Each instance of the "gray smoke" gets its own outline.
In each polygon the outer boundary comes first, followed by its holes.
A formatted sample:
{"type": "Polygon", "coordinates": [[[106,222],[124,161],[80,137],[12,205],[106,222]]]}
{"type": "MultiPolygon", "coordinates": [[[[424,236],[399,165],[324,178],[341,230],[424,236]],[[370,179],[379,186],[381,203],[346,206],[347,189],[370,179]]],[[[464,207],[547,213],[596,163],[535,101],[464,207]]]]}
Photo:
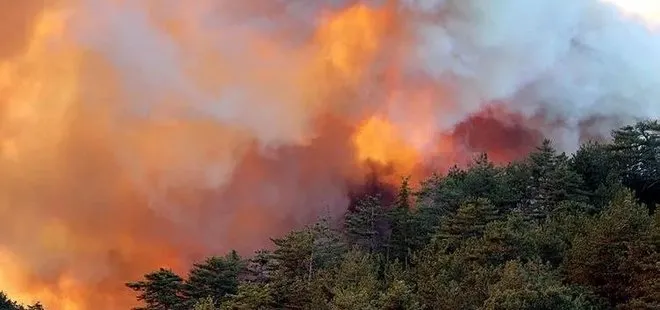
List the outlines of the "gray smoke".
{"type": "Polygon", "coordinates": [[[655,101],[660,94],[660,60],[656,57],[660,52],[660,37],[639,22],[627,19],[612,6],[597,0],[502,0],[498,1],[480,0],[406,0],[405,4],[413,16],[410,20],[417,44],[414,65],[441,83],[451,85],[461,108],[450,115],[440,115],[438,121],[441,127],[452,126],[467,114],[477,111],[485,104],[495,101],[506,102],[506,107],[530,117],[541,115],[549,126],[561,122],[561,127],[550,126],[550,134],[567,148],[574,148],[579,141],[581,123],[595,119],[604,119],[600,131],[605,133],[620,123],[642,118],[659,117],[660,105],[655,101]]]}

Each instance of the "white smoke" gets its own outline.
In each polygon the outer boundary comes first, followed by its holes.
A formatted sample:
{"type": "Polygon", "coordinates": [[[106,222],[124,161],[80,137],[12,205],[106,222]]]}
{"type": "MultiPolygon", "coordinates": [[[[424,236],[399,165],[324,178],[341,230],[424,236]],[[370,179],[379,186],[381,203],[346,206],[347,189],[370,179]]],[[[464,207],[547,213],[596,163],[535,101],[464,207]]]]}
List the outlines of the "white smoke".
{"type": "MultiPolygon", "coordinates": [[[[596,0],[428,0],[406,0],[406,7],[413,12],[410,22],[417,39],[416,65],[440,82],[453,85],[461,108],[453,115],[442,114],[438,121],[441,127],[450,127],[467,114],[477,111],[486,103],[497,101],[508,102],[508,107],[531,117],[541,113],[549,125],[559,121],[564,125],[549,133],[567,148],[574,148],[580,140],[580,123],[598,118],[615,119],[621,122],[660,116],[660,106],[655,101],[660,94],[660,60],[656,57],[660,52],[660,36],[652,32],[638,20],[627,19],[612,5],[596,0]]],[[[603,122],[605,133],[620,122],[603,122]]]]}

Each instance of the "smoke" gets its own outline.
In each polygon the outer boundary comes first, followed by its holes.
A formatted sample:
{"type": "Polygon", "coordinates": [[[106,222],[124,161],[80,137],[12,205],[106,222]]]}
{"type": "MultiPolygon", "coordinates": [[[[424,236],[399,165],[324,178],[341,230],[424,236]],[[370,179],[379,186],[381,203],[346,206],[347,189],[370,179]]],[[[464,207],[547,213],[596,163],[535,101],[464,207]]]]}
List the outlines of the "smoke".
{"type": "Polygon", "coordinates": [[[660,64],[653,56],[660,52],[659,37],[644,24],[597,0],[530,0],[266,1],[61,0],[48,2],[27,0],[0,11],[0,170],[0,288],[25,301],[39,298],[51,309],[123,309],[133,299],[122,284],[160,265],[182,270],[194,259],[235,248],[247,253],[268,244],[268,238],[308,222],[324,212],[339,217],[350,204],[358,184],[376,169],[387,187],[407,174],[419,180],[429,168],[439,169],[468,160],[476,152],[489,151],[495,160],[506,161],[525,153],[546,135],[569,151],[586,138],[599,138],[624,121],[658,116],[657,98],[660,64]]]}
{"type": "Polygon", "coordinates": [[[657,95],[659,62],[652,57],[660,50],[660,40],[644,25],[624,18],[615,7],[596,1],[583,0],[577,1],[411,1],[406,2],[415,16],[421,15],[433,21],[416,22],[418,67],[437,79],[451,85],[461,108],[443,119],[450,126],[466,114],[480,109],[484,102],[506,101],[508,109],[530,117],[541,115],[549,125],[561,120],[562,126],[549,132],[566,148],[573,148],[579,143],[580,123],[593,118],[615,118],[619,121],[628,122],[636,119],[658,116],[658,109],[653,100],[657,95]]]}

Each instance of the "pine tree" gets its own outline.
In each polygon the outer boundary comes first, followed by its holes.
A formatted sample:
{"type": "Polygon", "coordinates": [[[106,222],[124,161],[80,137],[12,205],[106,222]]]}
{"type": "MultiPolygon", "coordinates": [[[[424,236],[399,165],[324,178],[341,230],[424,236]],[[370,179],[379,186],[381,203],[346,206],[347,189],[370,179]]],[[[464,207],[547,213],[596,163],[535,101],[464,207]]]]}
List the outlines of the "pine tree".
{"type": "Polygon", "coordinates": [[[337,264],[346,247],[338,232],[330,228],[329,223],[325,218],[315,224],[300,230],[293,231],[282,238],[271,239],[276,247],[272,256],[274,263],[273,269],[270,275],[275,303],[285,308],[296,309],[310,304],[312,300],[311,284],[319,271],[337,264]]]}
{"type": "Polygon", "coordinates": [[[656,209],[656,204],[660,202],[660,122],[655,120],[639,122],[631,126],[626,126],[613,132],[613,144],[610,149],[612,150],[615,158],[619,164],[623,177],[623,183],[634,190],[636,194],[647,206],[652,213],[656,209]]]}
{"type": "Polygon", "coordinates": [[[213,298],[209,297],[198,300],[195,304],[192,309],[193,310],[217,310],[216,303],[213,298]]]}
{"type": "Polygon", "coordinates": [[[590,297],[577,290],[563,284],[558,273],[553,271],[551,267],[536,261],[529,262],[524,264],[518,261],[510,261],[504,265],[500,280],[490,287],[489,297],[484,303],[482,309],[487,310],[540,310],[571,309],[575,310],[586,309],[594,309],[596,305],[592,302],[590,297]]]}
{"type": "Polygon", "coordinates": [[[342,237],[341,233],[333,229],[330,225],[330,220],[325,217],[321,217],[311,228],[313,237],[311,259],[311,264],[309,268],[309,278],[313,277],[314,268],[325,268],[339,263],[341,255],[345,253],[347,249],[346,245],[342,237]]]}
{"type": "Polygon", "coordinates": [[[403,262],[405,266],[408,266],[409,259],[413,252],[419,245],[415,230],[416,221],[414,216],[411,211],[411,190],[409,184],[409,178],[404,178],[401,185],[394,207],[387,214],[391,228],[390,238],[388,244],[388,257],[391,259],[397,259],[403,262]]]}
{"type": "Polygon", "coordinates": [[[454,165],[448,172],[446,176],[437,175],[428,182],[423,183],[423,187],[421,191],[422,196],[425,196],[427,203],[426,208],[435,209],[434,213],[441,217],[453,212],[465,201],[467,196],[465,190],[464,182],[468,174],[466,171],[454,165]]]}
{"type": "Polygon", "coordinates": [[[182,294],[184,283],[183,279],[171,270],[162,268],[157,271],[145,275],[144,280],[140,281],[127,283],[126,286],[138,293],[137,300],[145,303],[145,307],[133,308],[136,310],[186,310],[186,301],[182,294]]]}
{"type": "Polygon", "coordinates": [[[378,278],[378,263],[372,255],[357,251],[351,251],[344,256],[340,265],[333,272],[336,276],[330,294],[332,297],[329,303],[329,309],[378,309],[377,303],[380,293],[380,284],[378,278]]]}
{"type": "Polygon", "coordinates": [[[377,253],[382,252],[386,240],[387,224],[386,211],[379,201],[378,197],[373,196],[369,196],[358,202],[354,211],[347,214],[345,220],[346,233],[351,244],[371,253],[377,253]]]}
{"type": "Polygon", "coordinates": [[[488,288],[493,280],[493,271],[490,267],[472,263],[470,257],[466,256],[460,248],[448,253],[445,241],[434,243],[415,255],[414,264],[415,268],[411,272],[410,280],[415,288],[415,303],[422,309],[452,310],[457,309],[479,309],[488,296],[488,288]]]}
{"type": "Polygon", "coordinates": [[[502,169],[493,164],[486,153],[482,153],[474,159],[465,174],[462,184],[463,189],[462,191],[466,199],[484,198],[489,200],[494,204],[499,207],[506,203],[509,198],[502,179],[502,169]]]}
{"type": "Polygon", "coordinates": [[[221,309],[232,310],[260,310],[273,309],[274,299],[272,295],[272,291],[269,284],[249,283],[245,283],[240,285],[236,294],[231,296],[227,302],[223,303],[221,309]]]}
{"type": "Polygon", "coordinates": [[[4,292],[0,291],[0,310],[22,310],[20,305],[16,302],[8,298],[6,294],[4,292]]]}
{"type": "Polygon", "coordinates": [[[564,154],[558,154],[556,150],[549,140],[544,140],[541,146],[534,152],[529,155],[530,182],[530,195],[523,207],[523,214],[532,219],[539,220],[547,218],[558,204],[563,201],[569,200],[580,201],[584,200],[584,196],[580,189],[582,185],[582,181],[579,175],[570,168],[568,157],[564,154]]]}
{"type": "Polygon", "coordinates": [[[589,203],[599,210],[605,208],[614,195],[620,188],[620,172],[614,157],[606,145],[594,142],[589,142],[582,145],[573,155],[570,160],[570,166],[580,177],[583,181],[583,188],[589,195],[589,203]]]}
{"type": "Polygon", "coordinates": [[[474,261],[485,265],[498,266],[508,261],[517,259],[528,260],[539,255],[534,233],[537,227],[534,223],[526,220],[521,216],[515,213],[510,215],[505,219],[490,222],[486,226],[482,238],[470,244],[469,248],[464,248],[470,258],[474,261]]]}
{"type": "Polygon", "coordinates": [[[246,267],[244,271],[239,278],[242,282],[259,283],[265,283],[269,282],[270,278],[270,274],[274,267],[274,260],[273,255],[270,251],[261,249],[255,252],[253,256],[247,261],[246,267]]]}
{"type": "Polygon", "coordinates": [[[40,302],[36,302],[35,304],[25,307],[25,310],[43,310],[45,309],[40,302]]]}
{"type": "Polygon", "coordinates": [[[465,204],[460,207],[455,214],[447,218],[441,227],[439,236],[438,237],[442,239],[461,240],[476,237],[481,237],[488,223],[495,221],[501,218],[500,214],[496,207],[486,199],[481,198],[465,204]]]}
{"type": "Polygon", "coordinates": [[[25,306],[17,302],[10,299],[9,298],[3,291],[0,291],[0,310],[44,310],[44,308],[39,301],[34,304],[32,305],[25,306]]]}
{"type": "MultiPolygon", "coordinates": [[[[640,301],[652,297],[653,290],[648,291],[643,288],[660,284],[660,266],[658,262],[660,255],[660,242],[654,242],[652,226],[653,222],[644,208],[637,205],[630,193],[621,193],[614,200],[610,206],[589,223],[588,229],[582,234],[577,236],[568,254],[564,267],[569,281],[592,288],[596,293],[609,300],[611,306],[615,306],[629,303],[636,299],[640,301]]],[[[660,299],[649,301],[660,305],[660,299]]]]}
{"type": "Polygon", "coordinates": [[[224,257],[211,257],[207,259],[202,263],[195,263],[191,269],[183,289],[185,295],[188,300],[198,300],[204,298],[209,298],[213,299],[217,307],[227,294],[235,294],[238,286],[238,276],[243,266],[240,257],[234,250],[224,257]]]}

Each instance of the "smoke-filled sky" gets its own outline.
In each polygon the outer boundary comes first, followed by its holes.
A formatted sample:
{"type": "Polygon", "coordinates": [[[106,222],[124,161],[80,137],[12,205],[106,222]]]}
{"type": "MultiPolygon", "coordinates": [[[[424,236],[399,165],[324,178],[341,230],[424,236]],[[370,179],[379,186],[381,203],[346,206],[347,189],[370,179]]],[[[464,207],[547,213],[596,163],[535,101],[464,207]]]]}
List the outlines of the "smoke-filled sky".
{"type": "Polygon", "coordinates": [[[543,135],[553,138],[561,148],[571,151],[584,139],[601,137],[623,122],[660,115],[660,57],[660,36],[654,32],[652,1],[620,1],[626,11],[599,0],[320,0],[189,0],[25,0],[0,3],[0,290],[27,302],[38,298],[53,310],[125,309],[133,297],[122,284],[162,265],[182,270],[194,259],[235,248],[246,253],[267,245],[268,238],[308,222],[323,213],[339,216],[347,205],[347,184],[358,182],[369,170],[368,160],[389,167],[385,180],[396,182],[402,175],[424,176],[424,172],[467,160],[474,152],[488,151],[497,160],[510,160],[532,148],[543,135]],[[641,6],[647,15],[636,14],[641,6]]]}

